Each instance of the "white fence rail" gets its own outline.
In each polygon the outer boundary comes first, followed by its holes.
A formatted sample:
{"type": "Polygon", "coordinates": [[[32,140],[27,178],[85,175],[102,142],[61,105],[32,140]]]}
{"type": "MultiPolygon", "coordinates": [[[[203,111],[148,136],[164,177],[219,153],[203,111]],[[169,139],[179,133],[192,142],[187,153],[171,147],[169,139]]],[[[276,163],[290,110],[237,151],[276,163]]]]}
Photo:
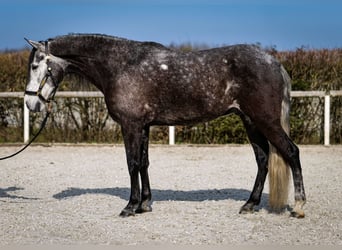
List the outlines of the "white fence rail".
{"type": "MultiPolygon", "coordinates": [[[[342,90],[333,90],[328,92],[320,91],[292,91],[290,96],[294,98],[303,97],[319,97],[324,98],[324,145],[330,145],[330,98],[337,96],[342,96],[342,90]]],[[[103,97],[103,93],[96,91],[78,92],[72,91],[60,91],[62,92],[57,92],[56,97],[72,98],[81,97],[81,98],[88,97],[103,97]]],[[[29,139],[29,111],[26,106],[24,100],[24,142],[27,142],[29,139]]],[[[23,92],[0,92],[0,98],[24,98],[23,92]]],[[[169,144],[174,146],[175,142],[175,127],[170,125],[169,130],[169,144]]]]}

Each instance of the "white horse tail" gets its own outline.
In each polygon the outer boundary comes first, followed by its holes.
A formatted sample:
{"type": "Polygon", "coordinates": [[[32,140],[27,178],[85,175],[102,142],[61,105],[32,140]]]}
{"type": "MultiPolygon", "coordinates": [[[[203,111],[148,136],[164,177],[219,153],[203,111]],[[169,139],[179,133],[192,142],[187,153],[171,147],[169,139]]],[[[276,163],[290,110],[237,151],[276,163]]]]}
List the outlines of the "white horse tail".
{"type": "MultiPolygon", "coordinates": [[[[270,150],[268,166],[269,180],[269,204],[271,208],[276,211],[280,211],[286,207],[288,200],[288,195],[290,171],[289,167],[277,150],[271,143],[270,145],[270,150]]],[[[281,118],[281,125],[285,132],[289,135],[290,129],[290,102],[291,80],[285,69],[281,65],[281,73],[283,77],[284,83],[284,91],[282,103],[281,118]]]]}

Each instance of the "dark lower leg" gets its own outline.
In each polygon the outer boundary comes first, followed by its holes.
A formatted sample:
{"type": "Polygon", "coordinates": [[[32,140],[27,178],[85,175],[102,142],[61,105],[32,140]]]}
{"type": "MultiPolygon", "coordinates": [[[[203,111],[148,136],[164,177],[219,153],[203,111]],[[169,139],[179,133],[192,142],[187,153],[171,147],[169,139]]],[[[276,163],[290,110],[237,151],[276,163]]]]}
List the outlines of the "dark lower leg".
{"type": "Polygon", "coordinates": [[[300,218],[304,217],[303,205],[305,204],[306,198],[305,194],[303,181],[302,170],[299,155],[299,149],[286,134],[280,127],[278,130],[269,130],[265,133],[268,133],[268,137],[267,137],[270,141],[277,149],[282,156],[285,161],[289,164],[291,169],[293,178],[295,195],[295,206],[292,213],[292,216],[300,218]]]}
{"type": "Polygon", "coordinates": [[[141,154],[142,155],[141,164],[140,174],[142,187],[141,194],[141,200],[138,208],[136,212],[139,213],[148,212],[152,211],[151,202],[151,196],[152,198],[150,187],[148,171],[149,163],[148,155],[149,133],[149,127],[145,127],[143,131],[142,145],[141,154]]]}
{"type": "Polygon", "coordinates": [[[262,193],[264,186],[265,180],[267,175],[267,171],[268,153],[266,149],[261,149],[261,147],[257,145],[253,145],[253,147],[255,154],[258,166],[258,171],[253,189],[250,196],[248,200],[242,207],[240,211],[240,213],[253,212],[254,210],[254,206],[259,205],[261,198],[262,193]]]}
{"type": "Polygon", "coordinates": [[[291,142],[291,147],[289,160],[293,178],[294,185],[295,199],[295,206],[292,210],[291,215],[298,218],[303,218],[305,215],[303,209],[303,207],[306,201],[306,197],[304,187],[303,181],[302,170],[299,155],[299,151],[298,147],[291,142]]]}
{"type": "Polygon", "coordinates": [[[132,171],[134,172],[130,172],[131,186],[131,192],[129,201],[127,205],[122,211],[120,214],[120,216],[125,217],[129,216],[134,215],[139,206],[140,200],[140,191],[138,175],[138,171],[132,171]]]}
{"type": "Polygon", "coordinates": [[[246,130],[249,139],[252,145],[255,155],[258,167],[258,171],[253,189],[248,201],[244,204],[240,210],[240,213],[244,213],[253,212],[255,205],[259,205],[265,181],[267,174],[267,168],[269,151],[269,147],[267,139],[260,133],[248,117],[242,117],[246,130]]]}
{"type": "Polygon", "coordinates": [[[131,122],[132,123],[127,123],[127,126],[122,126],[122,130],[125,146],[127,161],[128,168],[130,176],[131,192],[129,201],[127,205],[119,215],[123,217],[134,215],[139,206],[140,202],[140,194],[139,175],[139,171],[141,167],[141,156],[142,134],[142,128],[131,122]]]}
{"type": "Polygon", "coordinates": [[[151,196],[152,198],[149,181],[148,172],[147,168],[144,169],[140,171],[142,185],[141,200],[138,208],[136,212],[139,213],[147,212],[151,212],[152,211],[151,202],[151,196]]]}

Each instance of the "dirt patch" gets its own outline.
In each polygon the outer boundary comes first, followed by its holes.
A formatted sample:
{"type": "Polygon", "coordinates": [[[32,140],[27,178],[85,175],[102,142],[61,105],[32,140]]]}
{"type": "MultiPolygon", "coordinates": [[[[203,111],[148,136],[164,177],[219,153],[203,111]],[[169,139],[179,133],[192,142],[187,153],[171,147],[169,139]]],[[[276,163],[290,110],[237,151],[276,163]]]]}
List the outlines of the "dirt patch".
{"type": "MultiPolygon", "coordinates": [[[[122,219],[118,215],[127,202],[129,195],[129,179],[123,146],[72,146],[32,147],[13,159],[0,162],[0,245],[55,244],[147,245],[162,244],[201,245],[217,245],[236,244],[240,245],[269,244],[285,245],[289,244],[304,245],[309,244],[342,245],[342,146],[300,146],[304,180],[308,200],[305,208],[306,218],[300,220],[289,217],[290,212],[279,214],[270,214],[267,207],[268,189],[266,184],[261,204],[257,212],[247,215],[239,215],[238,211],[249,196],[256,174],[256,164],[251,146],[219,146],[215,147],[175,146],[150,146],[150,176],[153,195],[153,212],[122,219]]],[[[14,151],[15,147],[0,147],[1,157],[14,151]]],[[[293,204],[293,190],[290,191],[289,204],[293,204]]]]}

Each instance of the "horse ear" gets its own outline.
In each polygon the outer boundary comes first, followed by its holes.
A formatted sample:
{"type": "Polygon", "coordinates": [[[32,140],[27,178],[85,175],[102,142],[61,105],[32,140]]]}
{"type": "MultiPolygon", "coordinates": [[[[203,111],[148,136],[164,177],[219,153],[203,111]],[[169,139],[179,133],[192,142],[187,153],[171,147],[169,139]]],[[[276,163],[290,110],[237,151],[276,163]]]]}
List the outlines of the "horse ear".
{"type": "Polygon", "coordinates": [[[24,38],[33,48],[37,49],[42,48],[43,45],[41,43],[30,40],[26,38],[24,38]]]}

